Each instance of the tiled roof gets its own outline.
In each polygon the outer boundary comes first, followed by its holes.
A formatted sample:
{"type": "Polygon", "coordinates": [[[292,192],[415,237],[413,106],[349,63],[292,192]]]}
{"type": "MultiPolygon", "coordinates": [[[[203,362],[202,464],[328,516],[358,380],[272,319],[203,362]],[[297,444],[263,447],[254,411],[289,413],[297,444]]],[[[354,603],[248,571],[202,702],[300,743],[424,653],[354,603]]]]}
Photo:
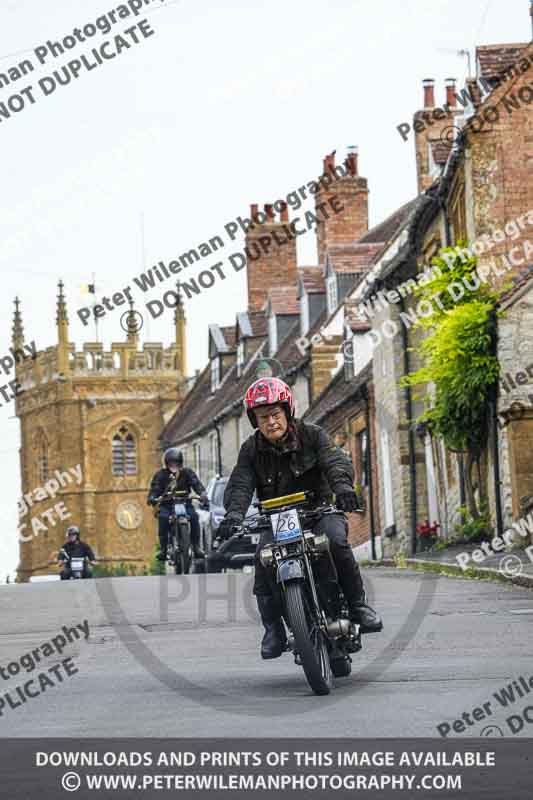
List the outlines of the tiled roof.
{"type": "Polygon", "coordinates": [[[299,310],[298,291],[296,286],[285,286],[281,287],[275,287],[270,289],[268,297],[267,309],[276,315],[280,314],[285,315],[299,314],[299,310]]]}
{"type": "Polygon", "coordinates": [[[341,369],[315,400],[307,411],[303,418],[307,422],[319,424],[331,413],[355,396],[363,385],[372,380],[372,367],[370,362],[356,377],[346,380],[343,369],[341,369]]]}
{"type": "Polygon", "coordinates": [[[445,165],[447,161],[453,145],[452,142],[438,140],[430,142],[433,159],[435,163],[441,166],[445,165]]]}
{"type": "Polygon", "coordinates": [[[527,43],[517,43],[513,44],[485,45],[476,48],[476,57],[478,64],[480,76],[488,80],[499,77],[507,70],[512,67],[519,61],[522,54],[527,47],[527,43]]]}
{"type": "Polygon", "coordinates": [[[329,260],[332,270],[336,273],[353,273],[362,272],[372,264],[375,256],[383,246],[383,242],[367,243],[362,243],[358,242],[351,245],[341,245],[330,247],[327,252],[327,256],[329,260]]]}
{"type": "MultiPolygon", "coordinates": [[[[266,317],[264,311],[255,311],[253,312],[241,312],[237,314],[237,324],[240,328],[241,334],[244,337],[252,337],[267,336],[268,322],[266,317]]],[[[237,326],[234,334],[237,336],[237,326]]]]}
{"type": "Polygon", "coordinates": [[[235,326],[229,326],[221,327],[220,330],[222,332],[226,345],[228,352],[235,350],[236,346],[236,337],[235,326]]]}
{"type": "Polygon", "coordinates": [[[417,198],[414,198],[397,209],[382,222],[372,228],[363,235],[357,242],[362,244],[378,242],[381,243],[387,243],[391,238],[403,224],[407,218],[417,198]]]}
{"type": "Polygon", "coordinates": [[[321,293],[325,293],[325,284],[322,266],[307,266],[298,268],[297,274],[307,294],[321,293]]]}

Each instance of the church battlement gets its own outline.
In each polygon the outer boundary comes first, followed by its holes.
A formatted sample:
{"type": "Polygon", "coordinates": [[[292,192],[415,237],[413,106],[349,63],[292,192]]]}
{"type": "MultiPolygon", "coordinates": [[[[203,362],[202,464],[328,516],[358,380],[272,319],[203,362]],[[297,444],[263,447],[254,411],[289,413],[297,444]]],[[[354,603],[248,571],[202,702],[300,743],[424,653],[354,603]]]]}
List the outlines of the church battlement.
{"type": "MultiPolygon", "coordinates": [[[[49,383],[59,381],[63,383],[85,378],[112,378],[129,381],[148,377],[184,380],[186,376],[185,317],[182,304],[178,301],[175,312],[175,341],[166,347],[160,342],[144,342],[140,349],[133,305],[131,301],[126,341],[112,343],[106,351],[102,342],[85,342],[81,351],[76,349],[76,345],[68,340],[68,319],[62,281],[60,282],[57,309],[58,343],[37,352],[34,358],[25,360],[17,364],[16,377],[23,391],[27,391],[49,383]]],[[[18,297],[15,301],[15,311],[13,327],[13,345],[20,348],[25,342],[18,297]]]]}

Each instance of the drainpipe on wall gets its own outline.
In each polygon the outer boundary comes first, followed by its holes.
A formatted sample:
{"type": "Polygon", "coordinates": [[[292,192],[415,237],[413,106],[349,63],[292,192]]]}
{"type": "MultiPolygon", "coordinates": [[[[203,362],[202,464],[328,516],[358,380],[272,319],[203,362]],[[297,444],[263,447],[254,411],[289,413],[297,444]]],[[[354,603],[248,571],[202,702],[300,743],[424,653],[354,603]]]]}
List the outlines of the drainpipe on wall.
{"type": "MultiPolygon", "coordinates": [[[[411,538],[411,555],[415,555],[417,550],[417,533],[416,529],[417,521],[417,493],[415,449],[415,432],[412,423],[412,401],[411,388],[407,385],[404,389],[405,395],[405,405],[408,424],[409,465],[410,487],[411,538]]],[[[408,348],[408,339],[406,325],[401,326],[402,333],[403,363],[404,375],[410,374],[410,360],[408,348]]],[[[401,312],[405,312],[405,304],[403,296],[400,296],[399,308],[401,312]]]]}
{"type": "Polygon", "coordinates": [[[218,421],[214,420],[214,426],[217,438],[217,472],[219,476],[222,476],[222,457],[221,440],[221,436],[218,421]]]}
{"type": "MultiPolygon", "coordinates": [[[[499,383],[496,384],[492,391],[491,402],[490,400],[493,453],[494,471],[494,484],[496,515],[497,536],[502,538],[503,532],[503,518],[501,498],[501,481],[499,452],[498,429],[497,407],[499,391],[499,383]]],[[[491,321],[493,325],[492,337],[493,339],[494,352],[497,353],[498,332],[496,314],[495,310],[491,311],[491,321]]]]}
{"type": "Polygon", "coordinates": [[[372,468],[372,452],[371,450],[373,439],[371,435],[370,418],[370,411],[368,389],[365,383],[361,388],[361,392],[365,403],[365,421],[367,433],[367,451],[366,458],[367,462],[366,467],[368,479],[369,499],[370,530],[371,546],[371,554],[372,560],[376,561],[377,559],[375,540],[376,537],[375,512],[374,504],[372,468]]]}

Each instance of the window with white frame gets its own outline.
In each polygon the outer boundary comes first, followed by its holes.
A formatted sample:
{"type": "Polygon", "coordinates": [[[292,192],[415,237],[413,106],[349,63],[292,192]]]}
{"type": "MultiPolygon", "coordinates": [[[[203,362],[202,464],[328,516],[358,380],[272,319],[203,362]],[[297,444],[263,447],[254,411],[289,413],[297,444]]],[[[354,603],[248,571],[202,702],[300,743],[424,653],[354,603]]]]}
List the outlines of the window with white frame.
{"type": "Polygon", "coordinates": [[[239,377],[241,376],[245,360],[245,343],[244,339],[241,339],[238,344],[237,351],[237,374],[239,377]]]}
{"type": "Polygon", "coordinates": [[[187,466],[188,460],[188,450],[187,446],[183,447],[181,449],[183,456],[183,462],[184,466],[187,466]]]}
{"type": "Polygon", "coordinates": [[[335,275],[331,275],[327,280],[327,295],[328,313],[331,314],[336,309],[337,305],[337,281],[335,275]]]}
{"type": "Polygon", "coordinates": [[[215,392],[218,388],[220,384],[220,358],[217,354],[217,356],[213,357],[211,361],[211,392],[215,392]]]}
{"type": "Polygon", "coordinates": [[[277,348],[277,330],[276,317],[273,313],[269,319],[269,350],[271,357],[276,352],[277,348]]]}

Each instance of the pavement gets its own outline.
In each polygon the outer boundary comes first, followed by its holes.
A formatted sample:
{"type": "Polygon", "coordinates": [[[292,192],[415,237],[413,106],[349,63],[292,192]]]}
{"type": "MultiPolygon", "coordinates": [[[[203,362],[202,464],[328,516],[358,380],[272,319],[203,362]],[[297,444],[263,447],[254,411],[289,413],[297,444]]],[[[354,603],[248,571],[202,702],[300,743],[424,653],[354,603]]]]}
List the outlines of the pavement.
{"type": "Polygon", "coordinates": [[[476,577],[509,581],[515,584],[533,588],[533,549],[507,549],[488,555],[480,549],[480,544],[463,544],[436,551],[430,550],[421,552],[414,557],[406,559],[407,564],[416,568],[435,568],[444,571],[453,571],[460,575],[466,573],[461,566],[462,562],[472,577],[476,577]],[[467,552],[471,556],[468,562],[457,557],[467,552]],[[476,560],[471,555],[477,551],[476,560]]]}
{"type": "MultiPolygon", "coordinates": [[[[533,616],[533,593],[528,589],[511,584],[459,579],[407,568],[374,567],[363,570],[368,597],[384,619],[384,632],[363,637],[363,650],[354,656],[352,676],[336,680],[336,687],[327,698],[313,695],[290,653],[267,663],[259,658],[261,630],[251,593],[252,576],[243,574],[135,577],[3,586],[0,590],[0,666],[4,667],[61,633],[62,627],[89,623],[90,637],[67,643],[61,657],[70,657],[78,672],[13,709],[6,704],[0,717],[0,737],[81,737],[142,736],[157,737],[259,736],[346,737],[439,737],[437,726],[491,700],[495,709],[489,720],[505,732],[510,709],[499,708],[492,694],[522,675],[527,681],[533,672],[530,647],[533,616]]],[[[59,661],[55,654],[31,671],[0,679],[0,700],[9,691],[16,700],[16,687],[59,661]]],[[[484,719],[453,735],[479,736],[488,722],[484,719]]],[[[518,735],[527,736],[530,725],[525,723],[518,735]]]]}

